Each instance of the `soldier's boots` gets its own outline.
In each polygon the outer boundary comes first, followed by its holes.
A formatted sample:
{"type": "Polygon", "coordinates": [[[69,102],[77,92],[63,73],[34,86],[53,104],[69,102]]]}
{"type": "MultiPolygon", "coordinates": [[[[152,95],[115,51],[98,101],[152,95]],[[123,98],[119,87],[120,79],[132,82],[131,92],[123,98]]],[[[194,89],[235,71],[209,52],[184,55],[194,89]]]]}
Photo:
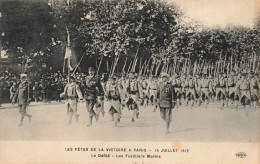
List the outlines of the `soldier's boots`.
{"type": "Polygon", "coordinates": [[[170,133],[169,129],[170,125],[170,121],[168,119],[166,122],[166,130],[165,134],[169,134],[170,133]]]}
{"type": "Polygon", "coordinates": [[[76,116],[76,122],[78,123],[79,114],[76,114],[75,118],[76,116]]]}
{"type": "Polygon", "coordinates": [[[30,123],[31,123],[31,121],[32,115],[27,115],[28,118],[30,123]]]}
{"type": "Polygon", "coordinates": [[[89,123],[87,125],[88,127],[92,126],[92,117],[89,118],[89,123]]]}
{"type": "Polygon", "coordinates": [[[99,114],[97,114],[95,115],[96,121],[97,123],[99,119],[99,114]]]}
{"type": "Polygon", "coordinates": [[[136,113],[136,117],[138,120],[139,116],[139,111],[137,111],[136,113]]]}
{"type": "Polygon", "coordinates": [[[132,118],[131,121],[132,124],[134,122],[134,118],[132,118]]]}
{"type": "Polygon", "coordinates": [[[24,115],[23,117],[22,115],[20,122],[19,127],[23,126],[24,115]]]}

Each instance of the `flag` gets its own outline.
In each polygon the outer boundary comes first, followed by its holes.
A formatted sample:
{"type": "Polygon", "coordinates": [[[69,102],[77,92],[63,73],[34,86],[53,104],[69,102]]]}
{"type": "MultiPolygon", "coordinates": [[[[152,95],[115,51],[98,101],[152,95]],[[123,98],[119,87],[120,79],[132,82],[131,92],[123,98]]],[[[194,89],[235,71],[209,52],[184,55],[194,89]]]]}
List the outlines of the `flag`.
{"type": "Polygon", "coordinates": [[[68,32],[68,36],[67,40],[68,44],[67,43],[65,52],[64,61],[63,68],[63,72],[64,74],[67,68],[69,73],[70,70],[71,71],[77,67],[77,58],[75,53],[72,49],[70,45],[70,38],[69,31],[66,32],[68,32]]]}

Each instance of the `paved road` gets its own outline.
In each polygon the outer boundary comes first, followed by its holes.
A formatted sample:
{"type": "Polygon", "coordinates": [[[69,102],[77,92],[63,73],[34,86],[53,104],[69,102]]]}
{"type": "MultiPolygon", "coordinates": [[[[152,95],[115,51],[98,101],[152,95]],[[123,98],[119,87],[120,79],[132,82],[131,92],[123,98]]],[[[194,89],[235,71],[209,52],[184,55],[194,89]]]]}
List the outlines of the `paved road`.
{"type": "Polygon", "coordinates": [[[98,122],[93,121],[93,127],[86,127],[88,116],[84,103],[80,103],[78,112],[80,115],[78,124],[74,119],[72,125],[67,126],[68,118],[64,104],[56,103],[46,105],[42,104],[30,106],[29,113],[33,115],[31,124],[25,119],[23,127],[18,127],[20,117],[17,108],[8,108],[0,110],[0,140],[22,140],[67,141],[148,141],[172,141],[195,142],[257,142],[259,138],[259,110],[252,111],[247,118],[243,109],[241,106],[237,112],[233,106],[220,110],[217,103],[210,104],[207,109],[203,106],[199,107],[195,107],[191,109],[185,106],[173,110],[173,121],[170,128],[171,134],[164,135],[165,129],[165,125],[160,117],[159,110],[152,112],[152,107],[140,108],[140,119],[131,124],[131,113],[125,108],[123,112],[121,121],[118,127],[114,127],[113,122],[110,121],[110,117],[106,110],[105,118],[100,117],[98,122]]]}

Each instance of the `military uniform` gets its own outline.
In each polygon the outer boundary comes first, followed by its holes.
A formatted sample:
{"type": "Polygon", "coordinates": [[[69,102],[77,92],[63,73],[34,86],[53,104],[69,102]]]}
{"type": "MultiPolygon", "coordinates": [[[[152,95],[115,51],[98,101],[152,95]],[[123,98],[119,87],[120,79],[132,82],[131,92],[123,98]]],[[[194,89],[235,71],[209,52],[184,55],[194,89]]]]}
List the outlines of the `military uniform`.
{"type": "MultiPolygon", "coordinates": [[[[29,87],[29,83],[26,81],[21,81],[14,96],[13,97],[12,102],[13,102],[17,101],[19,108],[19,112],[21,116],[20,125],[18,126],[23,126],[23,121],[25,116],[27,116],[30,122],[31,120],[32,115],[28,115],[27,111],[26,111],[29,104],[30,97],[29,96],[30,89],[29,87]]],[[[22,79],[27,78],[27,75],[23,74],[21,74],[21,77],[22,79]]]]}
{"type": "Polygon", "coordinates": [[[33,87],[33,95],[35,102],[38,102],[39,101],[40,93],[40,88],[38,82],[35,82],[34,86],[33,87]]]}
{"type": "Polygon", "coordinates": [[[64,91],[63,93],[66,98],[67,98],[65,103],[68,109],[69,109],[70,115],[69,123],[67,124],[71,124],[73,114],[75,116],[77,123],[78,121],[79,114],[78,116],[77,111],[78,98],[79,99],[83,99],[83,97],[79,87],[76,83],[77,82],[72,82],[70,83],[69,83],[65,86],[64,91]]]}
{"type": "Polygon", "coordinates": [[[96,104],[96,107],[102,104],[98,104],[97,98],[98,96],[103,94],[104,92],[102,86],[101,86],[99,78],[98,78],[95,76],[87,76],[86,79],[86,85],[85,89],[84,96],[86,100],[86,107],[89,113],[89,126],[92,125],[92,120],[95,115],[96,119],[97,120],[98,120],[99,114],[98,108],[95,108],[94,107],[96,104]]]}
{"type": "Polygon", "coordinates": [[[207,77],[203,77],[205,78],[202,78],[199,85],[200,85],[201,95],[202,100],[204,101],[208,101],[209,99],[209,91],[210,81],[207,77]]]}
{"type": "MultiPolygon", "coordinates": [[[[170,123],[172,119],[172,108],[175,106],[176,100],[175,92],[173,87],[172,84],[166,81],[164,81],[160,83],[157,89],[157,102],[159,106],[160,110],[160,115],[162,119],[166,122],[166,133],[169,133],[169,129],[170,123]]],[[[162,74],[162,78],[168,77],[169,76],[165,73],[166,74],[162,74]]]]}
{"type": "Polygon", "coordinates": [[[223,77],[219,77],[218,81],[216,81],[216,95],[219,101],[220,100],[225,100],[226,98],[227,80],[226,82],[226,79],[223,77]]]}
{"type": "Polygon", "coordinates": [[[232,100],[233,101],[234,101],[236,96],[235,91],[236,93],[235,83],[235,79],[233,75],[230,75],[227,80],[228,90],[228,99],[232,100]]]}
{"type": "Polygon", "coordinates": [[[255,75],[250,81],[251,89],[251,101],[258,101],[259,88],[259,84],[258,79],[255,75]]]}
{"type": "Polygon", "coordinates": [[[182,82],[179,76],[175,76],[175,78],[173,80],[172,84],[174,88],[176,97],[177,105],[176,103],[177,107],[180,106],[180,102],[182,95],[182,85],[181,87],[182,83],[182,82]]]}
{"type": "Polygon", "coordinates": [[[139,112],[138,101],[141,96],[142,98],[142,92],[140,90],[137,80],[134,78],[130,78],[128,81],[127,88],[126,87],[127,91],[128,94],[127,95],[128,99],[126,103],[127,106],[129,110],[131,110],[133,113],[131,122],[134,122],[135,117],[138,118],[139,116],[139,112]]]}
{"type": "MultiPolygon", "coordinates": [[[[156,95],[157,97],[157,83],[153,80],[155,79],[151,80],[150,80],[147,87],[147,91],[149,98],[151,104],[156,106],[155,101],[156,103],[156,97],[157,99],[156,95]]],[[[156,110],[156,107],[155,108],[156,110]]]]}
{"type": "Polygon", "coordinates": [[[10,99],[11,101],[14,96],[17,90],[17,87],[15,83],[10,87],[10,99]]]}
{"type": "Polygon", "coordinates": [[[113,119],[116,127],[119,122],[120,122],[121,111],[122,107],[121,104],[124,99],[123,89],[121,85],[114,83],[115,84],[110,84],[107,88],[106,93],[105,95],[108,101],[109,107],[108,105],[109,113],[113,118],[112,121],[113,119]]]}
{"type": "Polygon", "coordinates": [[[190,77],[187,82],[188,82],[188,90],[186,92],[186,100],[188,105],[188,101],[192,101],[191,107],[193,107],[195,98],[196,98],[195,87],[196,84],[194,79],[190,76],[190,77]]]}

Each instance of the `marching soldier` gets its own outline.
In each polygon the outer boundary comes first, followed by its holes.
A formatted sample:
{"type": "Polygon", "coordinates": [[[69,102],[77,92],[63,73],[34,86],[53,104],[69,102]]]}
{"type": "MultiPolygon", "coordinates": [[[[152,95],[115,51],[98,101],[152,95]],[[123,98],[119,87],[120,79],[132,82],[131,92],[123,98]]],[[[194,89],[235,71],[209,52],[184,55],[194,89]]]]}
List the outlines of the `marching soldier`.
{"type": "Polygon", "coordinates": [[[227,106],[228,108],[229,100],[231,100],[233,104],[233,102],[234,102],[236,94],[235,93],[235,82],[234,75],[234,71],[232,71],[227,80],[228,89],[227,102],[227,106]]]}
{"type": "Polygon", "coordinates": [[[108,87],[107,88],[106,93],[105,95],[109,103],[109,113],[111,114],[112,118],[113,122],[114,120],[114,124],[116,127],[119,122],[120,122],[121,112],[122,107],[121,104],[122,103],[124,99],[123,90],[122,86],[116,83],[116,77],[110,77],[110,83],[108,87]]]}
{"type": "Polygon", "coordinates": [[[225,103],[223,102],[226,100],[226,96],[227,84],[226,74],[225,74],[222,76],[223,73],[219,73],[219,78],[217,82],[216,80],[216,92],[218,100],[222,101],[221,102],[221,109],[222,111],[225,103]]]}
{"type": "Polygon", "coordinates": [[[214,84],[214,80],[212,75],[210,75],[209,78],[209,100],[210,98],[211,102],[214,102],[215,90],[214,84]]]}
{"type": "Polygon", "coordinates": [[[166,73],[162,73],[161,75],[162,81],[158,87],[157,92],[157,96],[158,104],[160,108],[160,114],[161,118],[165,121],[166,125],[166,132],[164,133],[168,134],[169,132],[170,123],[172,119],[172,108],[174,108],[176,101],[174,89],[171,83],[168,82],[169,78],[168,74],[166,73]]]}
{"type": "Polygon", "coordinates": [[[142,97],[138,83],[136,80],[136,79],[133,72],[132,71],[129,75],[129,80],[127,86],[127,99],[126,104],[128,108],[128,109],[132,111],[132,117],[131,122],[133,123],[135,120],[135,118],[139,119],[139,112],[138,101],[140,97],[142,97]]]}
{"type": "Polygon", "coordinates": [[[246,73],[243,73],[242,76],[242,78],[240,82],[239,83],[238,87],[240,95],[240,101],[244,108],[246,113],[246,116],[250,115],[249,114],[250,105],[251,101],[250,102],[251,96],[250,90],[251,92],[250,82],[246,77],[246,73]]]}
{"type": "Polygon", "coordinates": [[[257,107],[258,100],[259,88],[259,84],[258,79],[256,74],[255,76],[253,72],[251,72],[251,78],[250,82],[251,88],[251,100],[253,103],[254,108],[256,111],[257,107]]]}
{"type": "Polygon", "coordinates": [[[182,82],[179,75],[177,74],[176,74],[174,79],[173,80],[173,86],[175,90],[176,98],[176,105],[177,109],[181,104],[180,102],[182,95],[182,87],[181,89],[182,82]]]}
{"type": "Polygon", "coordinates": [[[188,101],[191,101],[191,108],[193,107],[195,98],[196,98],[195,89],[195,81],[193,77],[192,79],[192,75],[189,75],[188,79],[187,83],[188,81],[188,91],[186,93],[187,104],[188,106],[188,101]]]}
{"type": "Polygon", "coordinates": [[[143,93],[142,92],[143,96],[144,106],[146,107],[148,104],[148,98],[149,100],[148,96],[148,92],[147,87],[148,89],[148,84],[146,80],[145,76],[143,76],[141,82],[140,81],[142,91],[143,93]]]}
{"type": "Polygon", "coordinates": [[[17,85],[14,81],[12,85],[12,87],[11,85],[9,92],[10,90],[10,100],[12,101],[13,98],[17,90],[17,85]]]}
{"type": "Polygon", "coordinates": [[[186,101],[186,107],[188,104],[188,99],[186,95],[187,92],[189,87],[188,80],[186,75],[183,75],[182,79],[181,77],[182,83],[182,93],[185,103],[186,101]]]}
{"type": "Polygon", "coordinates": [[[157,96],[157,86],[158,88],[156,81],[155,82],[154,77],[151,76],[147,87],[147,92],[149,96],[150,104],[151,102],[152,106],[154,106],[153,112],[155,112],[157,108],[156,100],[157,96]]]}
{"type": "Polygon", "coordinates": [[[75,116],[76,120],[77,123],[78,121],[79,114],[77,114],[77,109],[78,99],[83,100],[83,98],[82,94],[78,85],[76,84],[75,79],[72,75],[70,78],[70,82],[65,86],[63,94],[62,92],[60,98],[66,97],[67,98],[66,103],[67,109],[69,109],[69,114],[70,112],[68,125],[70,125],[72,121],[72,117],[75,116]]]}
{"type": "Polygon", "coordinates": [[[27,74],[21,74],[20,77],[21,77],[21,81],[14,96],[13,95],[12,103],[15,103],[17,101],[19,108],[19,112],[21,116],[20,122],[19,126],[23,126],[23,121],[25,116],[28,117],[30,123],[32,115],[29,115],[26,110],[29,104],[30,97],[29,96],[29,90],[30,90],[28,81],[27,80],[27,74]]]}
{"type": "Polygon", "coordinates": [[[40,93],[40,89],[38,81],[37,83],[36,81],[33,87],[33,95],[35,102],[38,102],[39,101],[40,93]]]}
{"type": "Polygon", "coordinates": [[[207,75],[205,72],[204,75],[202,79],[202,81],[201,79],[199,86],[200,84],[201,95],[200,95],[203,102],[204,100],[205,104],[205,105],[207,109],[207,105],[209,102],[209,91],[210,81],[207,77],[207,75]]]}
{"type": "Polygon", "coordinates": [[[98,106],[102,106],[98,103],[97,98],[98,96],[103,94],[104,92],[102,86],[101,86],[99,78],[98,79],[95,75],[95,71],[93,67],[90,67],[88,70],[89,76],[86,77],[86,83],[85,92],[84,96],[86,100],[86,107],[89,113],[89,122],[87,126],[92,126],[92,121],[94,116],[95,117],[97,122],[99,115],[99,111],[97,110],[98,108],[94,108],[95,104],[98,107],[98,106]]]}

